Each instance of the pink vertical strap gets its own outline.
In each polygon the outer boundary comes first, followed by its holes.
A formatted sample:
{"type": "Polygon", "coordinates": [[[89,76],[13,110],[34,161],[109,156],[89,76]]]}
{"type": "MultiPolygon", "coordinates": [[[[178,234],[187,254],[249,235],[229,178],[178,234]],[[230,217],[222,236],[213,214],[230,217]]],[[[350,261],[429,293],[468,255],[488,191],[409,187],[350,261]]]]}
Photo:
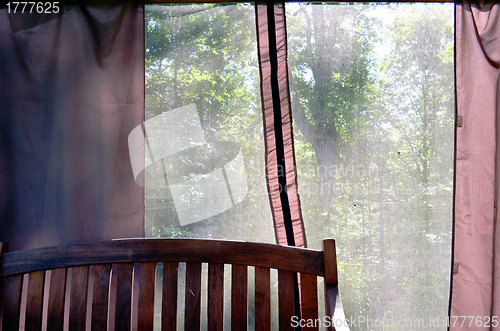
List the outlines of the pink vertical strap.
{"type": "Polygon", "coordinates": [[[306,241],[297,188],[296,171],[295,163],[288,78],[285,12],[284,4],[276,4],[272,6],[265,4],[256,4],[257,33],[261,79],[261,92],[265,138],[267,186],[272,210],[277,243],[282,245],[293,244],[299,247],[306,247],[306,241]],[[269,9],[274,9],[274,14],[268,13],[269,9]],[[284,186],[287,190],[279,189],[284,186]],[[287,226],[289,234],[287,239],[287,226]]]}

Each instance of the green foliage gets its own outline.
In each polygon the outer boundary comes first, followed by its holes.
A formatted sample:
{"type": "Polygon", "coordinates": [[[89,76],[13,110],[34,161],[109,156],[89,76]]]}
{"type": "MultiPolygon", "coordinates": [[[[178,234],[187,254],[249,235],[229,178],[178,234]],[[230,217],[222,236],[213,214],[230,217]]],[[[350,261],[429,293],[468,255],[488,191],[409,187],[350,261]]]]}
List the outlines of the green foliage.
{"type": "MultiPolygon", "coordinates": [[[[386,6],[384,15],[367,5],[317,5],[287,4],[287,17],[290,87],[294,120],[294,138],[300,195],[309,248],[320,249],[322,238],[332,237],[337,240],[341,292],[347,317],[363,316],[378,320],[439,317],[446,314],[448,291],[451,232],[451,211],[453,180],[453,6],[417,5],[386,6]],[[395,18],[390,27],[384,26],[379,19],[387,13],[395,18]],[[382,57],[379,49],[389,47],[382,57]]],[[[204,131],[208,142],[229,141],[238,144],[244,156],[249,188],[248,196],[233,209],[198,223],[183,227],[179,226],[169,189],[146,189],[146,212],[151,236],[184,236],[252,240],[273,243],[274,236],[264,176],[263,138],[253,9],[247,5],[184,5],[180,6],[156,6],[146,13],[146,119],[190,103],[196,104],[204,131]]],[[[417,327],[404,330],[421,330],[417,327]]]]}
{"type": "MultiPolygon", "coordinates": [[[[341,292],[347,317],[365,316],[374,320],[419,318],[444,317],[446,313],[449,284],[453,166],[453,124],[454,102],[453,75],[453,7],[416,5],[384,6],[395,18],[391,26],[383,27],[376,20],[381,14],[374,15],[371,6],[333,5],[320,9],[315,6],[290,5],[288,13],[291,88],[294,116],[299,189],[308,238],[309,247],[320,248],[322,238],[333,237],[337,240],[341,292]],[[375,57],[375,50],[383,47],[377,43],[391,45],[383,58],[375,57]]],[[[408,326],[405,330],[420,330],[408,326]]]]}
{"type": "Polygon", "coordinates": [[[181,228],[163,226],[162,228],[150,227],[148,230],[147,237],[154,237],[161,238],[159,237],[174,238],[188,238],[192,237],[192,233],[189,232],[189,230],[181,228]]]}
{"type": "MultiPolygon", "coordinates": [[[[244,201],[223,213],[186,227],[193,237],[204,237],[272,242],[274,236],[265,183],[264,170],[262,124],[256,46],[254,8],[248,5],[186,5],[148,6],[145,14],[146,38],[145,68],[146,84],[146,119],[187,104],[195,103],[207,143],[230,142],[240,149],[244,159],[248,188],[248,194],[244,201]]],[[[163,226],[177,228],[179,224],[173,199],[169,189],[156,189],[146,188],[146,220],[149,227],[162,228],[163,226]]],[[[220,166],[228,151],[222,150],[211,153],[214,162],[205,162],[211,169],[206,169],[201,172],[207,172],[220,166]]],[[[186,164],[194,169],[199,165],[188,160],[186,164]]]]}

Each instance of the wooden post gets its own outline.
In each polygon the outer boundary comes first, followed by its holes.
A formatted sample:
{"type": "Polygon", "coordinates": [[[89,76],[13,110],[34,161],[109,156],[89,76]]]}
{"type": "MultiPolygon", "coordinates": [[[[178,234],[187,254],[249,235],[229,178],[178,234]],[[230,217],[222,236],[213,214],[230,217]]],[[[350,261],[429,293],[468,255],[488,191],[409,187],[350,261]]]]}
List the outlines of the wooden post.
{"type": "MultiPolygon", "coordinates": [[[[3,279],[0,279],[0,329],[2,329],[2,325],[3,321],[2,319],[3,311],[3,279]]],[[[8,252],[9,245],[7,244],[9,243],[0,242],[0,267],[1,265],[2,257],[4,253],[8,252]]]]}
{"type": "MultiPolygon", "coordinates": [[[[2,325],[3,299],[3,279],[0,279],[0,330],[2,325]]],[[[9,244],[5,243],[0,241],[0,265],[1,267],[2,260],[2,256],[9,251],[9,244]]]]}
{"type": "MultiPolygon", "coordinates": [[[[335,305],[337,300],[338,292],[338,280],[337,267],[336,254],[335,239],[323,239],[323,251],[324,255],[325,275],[324,279],[325,289],[325,315],[329,317],[329,321],[333,323],[333,318],[335,310],[335,305]]],[[[335,330],[333,324],[328,330],[335,330]]]]}

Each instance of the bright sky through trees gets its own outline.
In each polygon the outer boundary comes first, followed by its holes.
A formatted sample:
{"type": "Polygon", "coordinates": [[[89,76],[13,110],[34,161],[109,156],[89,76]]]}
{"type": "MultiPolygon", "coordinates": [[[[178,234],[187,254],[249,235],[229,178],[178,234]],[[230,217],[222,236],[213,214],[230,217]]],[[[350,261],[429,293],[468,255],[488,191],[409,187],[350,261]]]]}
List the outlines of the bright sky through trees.
{"type": "MultiPolygon", "coordinates": [[[[320,248],[322,238],[335,238],[337,242],[340,283],[347,318],[363,318],[377,321],[440,318],[443,322],[447,314],[452,216],[454,92],[453,67],[453,4],[331,5],[286,3],[290,85],[299,191],[309,248],[320,248]]],[[[160,188],[146,187],[146,223],[149,235],[175,237],[184,236],[274,242],[274,233],[265,180],[264,150],[254,7],[246,4],[233,5],[178,5],[146,7],[146,120],[190,104],[195,108],[207,147],[179,153],[145,174],[151,180],[163,181],[172,173],[187,176],[182,196],[174,192],[171,187],[160,188]],[[215,199],[224,199],[227,209],[211,217],[182,226],[176,203],[202,206],[208,192],[215,199]],[[229,201],[227,187],[232,184],[227,175],[209,178],[217,169],[225,167],[237,155],[242,155],[241,178],[247,178],[247,190],[241,202],[229,201]]],[[[409,327],[404,330],[446,330],[427,325],[423,327],[409,327]]],[[[379,327],[362,325],[350,330],[383,330],[379,327]]]]}

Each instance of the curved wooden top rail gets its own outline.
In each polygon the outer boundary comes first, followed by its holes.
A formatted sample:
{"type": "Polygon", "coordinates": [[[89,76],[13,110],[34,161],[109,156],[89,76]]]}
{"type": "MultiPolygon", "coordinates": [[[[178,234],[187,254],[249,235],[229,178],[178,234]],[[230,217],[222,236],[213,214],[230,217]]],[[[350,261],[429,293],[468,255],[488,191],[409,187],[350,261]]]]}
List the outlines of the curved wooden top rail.
{"type": "Polygon", "coordinates": [[[2,254],[0,266],[0,277],[53,268],[105,263],[134,262],[165,262],[169,261],[188,262],[212,262],[247,265],[280,269],[324,276],[324,256],[323,251],[271,244],[234,241],[198,239],[148,239],[141,238],[137,239],[123,239],[90,243],[71,244],[33,249],[2,254]]]}

